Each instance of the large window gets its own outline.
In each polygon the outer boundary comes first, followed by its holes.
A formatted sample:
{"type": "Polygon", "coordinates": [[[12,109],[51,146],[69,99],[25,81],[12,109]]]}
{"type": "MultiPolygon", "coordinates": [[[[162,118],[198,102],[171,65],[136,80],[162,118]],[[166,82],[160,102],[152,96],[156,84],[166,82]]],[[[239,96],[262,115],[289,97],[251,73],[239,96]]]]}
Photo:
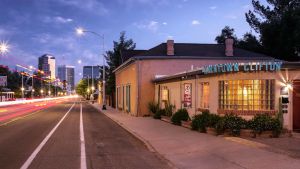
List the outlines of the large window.
{"type": "Polygon", "coordinates": [[[219,82],[219,109],[228,110],[274,110],[274,86],[275,80],[227,80],[219,82]]]}
{"type": "Polygon", "coordinates": [[[205,82],[204,83],[200,83],[200,107],[206,109],[210,108],[209,107],[209,83],[205,82]]]}

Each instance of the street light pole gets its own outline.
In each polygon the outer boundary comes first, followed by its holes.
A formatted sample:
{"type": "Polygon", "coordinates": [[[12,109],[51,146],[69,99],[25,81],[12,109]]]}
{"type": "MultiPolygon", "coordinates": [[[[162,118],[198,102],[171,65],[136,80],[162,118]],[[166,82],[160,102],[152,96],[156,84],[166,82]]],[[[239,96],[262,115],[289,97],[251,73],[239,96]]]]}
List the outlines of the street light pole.
{"type": "Polygon", "coordinates": [[[104,47],[104,34],[101,35],[95,32],[87,30],[85,30],[81,28],[77,28],[76,31],[76,32],[78,35],[82,35],[86,32],[91,33],[101,38],[103,43],[102,42],[102,46],[103,52],[102,50],[103,60],[103,80],[102,78],[103,86],[103,91],[102,93],[103,97],[103,101],[102,110],[106,110],[106,103],[105,88],[105,65],[104,50],[105,50],[104,47]]]}

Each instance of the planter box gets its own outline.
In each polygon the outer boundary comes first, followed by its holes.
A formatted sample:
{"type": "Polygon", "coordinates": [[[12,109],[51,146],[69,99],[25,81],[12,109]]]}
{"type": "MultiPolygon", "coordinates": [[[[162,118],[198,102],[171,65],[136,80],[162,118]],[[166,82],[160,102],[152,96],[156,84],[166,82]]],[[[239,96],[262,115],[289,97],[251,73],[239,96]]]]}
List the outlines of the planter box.
{"type": "Polygon", "coordinates": [[[255,133],[250,129],[241,129],[240,132],[240,137],[255,137],[255,133]]]}
{"type": "Polygon", "coordinates": [[[260,134],[256,134],[256,137],[266,138],[270,138],[274,136],[273,135],[272,131],[264,131],[260,134]]]}
{"type": "Polygon", "coordinates": [[[216,136],[217,134],[216,129],[215,128],[207,127],[206,128],[206,133],[212,135],[216,136]]]}
{"type": "Polygon", "coordinates": [[[165,116],[161,116],[161,120],[166,122],[171,123],[171,117],[165,116]]]}
{"type": "Polygon", "coordinates": [[[191,125],[192,122],[190,121],[181,121],[181,126],[183,126],[183,127],[191,129],[192,128],[191,125]]]}

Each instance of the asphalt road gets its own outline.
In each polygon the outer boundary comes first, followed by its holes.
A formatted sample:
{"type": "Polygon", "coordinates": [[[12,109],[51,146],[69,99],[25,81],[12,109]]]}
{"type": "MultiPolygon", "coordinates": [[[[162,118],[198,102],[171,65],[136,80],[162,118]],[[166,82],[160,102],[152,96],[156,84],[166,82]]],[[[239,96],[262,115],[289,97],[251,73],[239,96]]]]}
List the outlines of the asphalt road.
{"type": "Polygon", "coordinates": [[[0,124],[0,169],[16,169],[20,168],[24,169],[28,168],[39,169],[83,169],[87,168],[100,169],[150,169],[169,168],[166,162],[157,157],[156,155],[148,150],[145,145],[100,112],[95,109],[87,103],[76,101],[60,103],[39,111],[4,124],[0,124]]]}

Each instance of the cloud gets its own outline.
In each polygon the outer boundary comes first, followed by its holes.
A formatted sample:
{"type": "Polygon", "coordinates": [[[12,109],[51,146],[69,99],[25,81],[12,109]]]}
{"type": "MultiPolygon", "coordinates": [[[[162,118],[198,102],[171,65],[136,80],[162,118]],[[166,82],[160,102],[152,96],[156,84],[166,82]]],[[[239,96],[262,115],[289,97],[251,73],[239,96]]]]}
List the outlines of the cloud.
{"type": "Polygon", "coordinates": [[[197,20],[193,20],[191,24],[194,25],[200,25],[200,22],[197,20]]]}
{"type": "Polygon", "coordinates": [[[54,18],[56,22],[61,23],[68,23],[73,21],[73,19],[69,18],[64,18],[60,16],[58,16],[54,18]]]}
{"type": "Polygon", "coordinates": [[[218,8],[216,6],[212,6],[208,8],[212,10],[214,10],[218,8]]]}
{"type": "Polygon", "coordinates": [[[49,17],[51,16],[47,16],[42,18],[43,22],[48,23],[52,23],[63,24],[73,22],[73,19],[69,18],[65,18],[61,16],[49,17]]]}
{"type": "Polygon", "coordinates": [[[140,29],[145,29],[153,32],[157,32],[157,31],[159,28],[159,23],[157,21],[153,21],[153,20],[151,21],[144,22],[134,23],[133,25],[140,29]]]}
{"type": "Polygon", "coordinates": [[[163,22],[162,25],[167,25],[167,22],[163,22]]]}

